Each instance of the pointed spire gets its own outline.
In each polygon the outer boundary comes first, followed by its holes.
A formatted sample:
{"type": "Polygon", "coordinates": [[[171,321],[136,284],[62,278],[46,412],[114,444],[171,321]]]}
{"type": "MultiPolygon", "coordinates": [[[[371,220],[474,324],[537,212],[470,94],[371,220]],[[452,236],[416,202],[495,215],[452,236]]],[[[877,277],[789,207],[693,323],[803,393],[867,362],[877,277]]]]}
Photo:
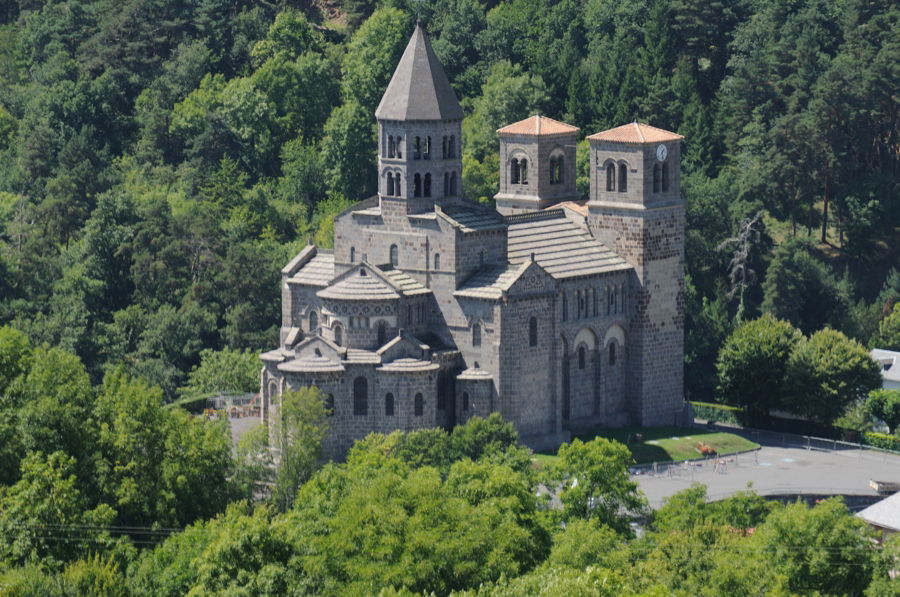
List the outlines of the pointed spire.
{"type": "Polygon", "coordinates": [[[436,56],[420,23],[418,23],[402,56],[375,114],[379,120],[409,121],[414,120],[460,120],[464,117],[462,110],[440,62],[436,56]]]}

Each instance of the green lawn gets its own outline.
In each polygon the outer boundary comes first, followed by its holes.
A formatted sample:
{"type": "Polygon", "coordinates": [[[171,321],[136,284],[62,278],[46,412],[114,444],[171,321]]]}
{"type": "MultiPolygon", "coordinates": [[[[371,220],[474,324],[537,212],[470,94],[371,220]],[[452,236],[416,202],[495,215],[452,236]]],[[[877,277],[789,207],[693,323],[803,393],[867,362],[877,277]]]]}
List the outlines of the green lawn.
{"type": "MultiPolygon", "coordinates": [[[[700,428],[657,427],[653,428],[628,428],[609,430],[605,429],[575,436],[585,442],[597,436],[618,441],[624,444],[632,434],[639,433],[643,435],[643,442],[632,441],[627,444],[637,464],[656,462],[677,461],[703,457],[696,448],[698,442],[703,442],[721,454],[725,454],[758,448],[757,444],[734,434],[708,431],[700,428]]],[[[544,466],[557,460],[555,453],[536,453],[533,458],[539,466],[544,466]]]]}

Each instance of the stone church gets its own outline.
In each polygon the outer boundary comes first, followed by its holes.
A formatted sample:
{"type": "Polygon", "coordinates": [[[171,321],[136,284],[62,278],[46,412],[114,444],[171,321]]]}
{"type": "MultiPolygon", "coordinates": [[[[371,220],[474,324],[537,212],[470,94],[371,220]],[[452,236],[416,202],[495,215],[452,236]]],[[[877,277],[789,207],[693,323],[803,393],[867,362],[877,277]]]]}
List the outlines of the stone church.
{"type": "Polygon", "coordinates": [[[261,355],[262,418],[270,425],[277,420],[281,393],[311,384],[324,391],[331,414],[325,455],[340,458],[355,440],[373,432],[452,426],[496,411],[515,424],[524,442],[534,447],[553,446],[567,439],[571,430],[593,426],[674,424],[683,414],[684,268],[684,207],[680,192],[680,135],[637,122],[590,135],[590,193],[586,202],[576,192],[575,153],[579,128],[539,115],[498,129],[501,172],[495,208],[465,199],[461,181],[461,107],[423,29],[417,25],[375,114],[378,125],[378,194],[351,207],[334,220],[334,251],[307,246],[282,269],[282,321],[279,347],[261,355]]]}

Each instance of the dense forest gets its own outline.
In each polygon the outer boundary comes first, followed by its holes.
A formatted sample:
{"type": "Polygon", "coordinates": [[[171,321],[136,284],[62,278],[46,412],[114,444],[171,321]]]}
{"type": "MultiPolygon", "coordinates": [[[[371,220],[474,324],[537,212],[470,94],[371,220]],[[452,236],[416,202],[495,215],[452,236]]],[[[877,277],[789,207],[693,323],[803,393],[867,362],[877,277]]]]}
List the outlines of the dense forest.
{"type": "MultiPolygon", "coordinates": [[[[612,443],[571,444],[554,471],[533,470],[510,428],[494,419],[454,431],[371,437],[354,449],[347,463],[316,469],[314,452],[300,452],[279,478],[266,480],[256,435],[233,457],[225,426],[198,421],[167,402],[212,390],[254,391],[259,352],[278,343],[280,267],[308,241],[330,247],[333,215],[375,191],[375,110],[417,18],[421,18],[463,106],[463,189],[470,198],[489,203],[499,182],[496,128],[538,112],[579,126],[585,135],[638,119],[684,135],[682,192],[687,206],[685,393],[690,399],[729,401],[765,412],[806,397],[794,410],[831,423],[849,405],[841,387],[872,387],[873,371],[845,386],[821,381],[863,346],[900,349],[900,6],[889,0],[343,0],[195,0],[10,0],[0,3],[0,529],[0,593],[18,595],[258,595],[451,593],[471,595],[897,595],[886,574],[895,548],[877,549],[840,503],[773,508],[749,494],[708,506],[699,488],[651,515],[626,475],[627,457],[612,443]],[[773,404],[758,405],[759,383],[743,374],[764,362],[783,373],[773,404]],[[561,486],[561,508],[550,508],[535,488],[561,486]],[[265,506],[248,506],[261,484],[275,489],[265,506]],[[801,390],[786,386],[789,371],[811,372],[801,390]],[[768,340],[766,349],[747,355],[747,338],[768,340]],[[637,540],[629,523],[637,518],[647,531],[637,540]]],[[[587,192],[587,145],[578,152],[579,189],[587,192]]],[[[300,404],[301,420],[322,410],[300,404]]]]}
{"type": "MultiPolygon", "coordinates": [[[[418,15],[424,21],[464,108],[464,189],[468,196],[489,202],[498,187],[497,127],[538,112],[576,124],[586,134],[638,119],[685,135],[683,192],[688,206],[686,391],[694,399],[714,399],[716,352],[736,323],[769,311],[809,333],[829,325],[868,345],[900,295],[898,260],[900,129],[898,106],[900,8],[886,0],[641,0],[627,3],[604,0],[452,0],[438,2],[351,0],[336,4],[218,0],[185,3],[166,0],[22,0],[4,3],[0,16],[0,322],[10,324],[32,339],[78,354],[96,384],[111,367],[122,365],[175,398],[203,350],[261,350],[277,343],[279,266],[308,239],[329,246],[332,215],[375,189],[374,111],[418,15]]],[[[579,165],[585,192],[587,151],[580,151],[579,165]]],[[[880,344],[900,343],[895,333],[880,344]]]]}

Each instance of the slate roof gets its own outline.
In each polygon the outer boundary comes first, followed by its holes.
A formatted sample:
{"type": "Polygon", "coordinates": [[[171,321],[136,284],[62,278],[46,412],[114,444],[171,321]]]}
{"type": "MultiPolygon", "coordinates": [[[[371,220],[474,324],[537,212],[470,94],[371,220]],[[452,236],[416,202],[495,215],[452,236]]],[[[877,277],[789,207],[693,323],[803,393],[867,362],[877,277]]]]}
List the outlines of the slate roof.
{"type": "Polygon", "coordinates": [[[411,372],[432,371],[439,368],[438,364],[433,362],[410,358],[400,358],[383,365],[378,369],[388,372],[411,372]]]}
{"type": "Polygon", "coordinates": [[[900,352],[881,349],[872,349],[870,354],[881,366],[881,372],[883,380],[896,382],[900,383],[900,352]]]}
{"type": "Polygon", "coordinates": [[[859,512],[857,516],[869,523],[879,527],[900,531],[900,491],[878,502],[859,512]]]}
{"type": "Polygon", "coordinates": [[[342,364],[338,361],[334,361],[324,356],[310,356],[304,358],[291,360],[278,365],[279,370],[285,372],[312,373],[324,373],[341,372],[345,370],[342,364]]]}
{"type": "Polygon", "coordinates": [[[400,270],[391,269],[389,270],[382,270],[385,277],[386,277],[406,296],[411,296],[427,294],[432,291],[407,274],[400,270]]]}
{"type": "Polygon", "coordinates": [[[468,205],[464,204],[452,204],[440,207],[440,213],[461,229],[463,233],[469,233],[479,231],[504,228],[506,224],[500,214],[495,210],[473,203],[468,205]]]}
{"type": "Polygon", "coordinates": [[[562,210],[551,210],[530,214],[521,214],[508,217],[509,226],[508,239],[508,258],[511,263],[518,264],[529,261],[533,252],[536,261],[554,278],[560,279],[632,269],[628,263],[584,230],[566,218],[562,210]]]}
{"type": "Polygon", "coordinates": [[[338,300],[385,300],[398,299],[399,295],[394,288],[372,272],[370,268],[361,268],[356,270],[352,270],[324,289],[317,292],[319,298],[338,300]]]}
{"type": "Polygon", "coordinates": [[[440,62],[436,56],[421,25],[417,24],[387,88],[375,113],[376,118],[380,120],[411,121],[420,120],[461,120],[464,115],[459,103],[440,62]]]}
{"type": "Polygon", "coordinates": [[[381,356],[376,352],[360,349],[347,348],[346,361],[355,364],[379,364],[381,361],[381,356]]]}
{"type": "Polygon", "coordinates": [[[521,273],[529,266],[528,261],[519,264],[490,268],[477,272],[459,287],[453,294],[457,297],[494,300],[502,298],[504,292],[509,290],[521,273]]]}
{"type": "Polygon", "coordinates": [[[579,132],[580,128],[540,115],[535,115],[518,122],[502,127],[496,131],[499,134],[509,134],[537,136],[579,132]]]}
{"type": "Polygon", "coordinates": [[[481,381],[491,380],[493,377],[489,371],[478,368],[469,368],[458,374],[456,380],[481,381]]]}
{"type": "Polygon", "coordinates": [[[681,140],[684,136],[643,123],[634,122],[594,134],[587,137],[590,140],[599,140],[633,144],[654,143],[681,140]]]}
{"type": "Polygon", "coordinates": [[[334,276],[334,257],[333,253],[325,253],[319,250],[313,258],[299,269],[288,281],[292,283],[296,283],[315,286],[327,286],[334,276]]]}

